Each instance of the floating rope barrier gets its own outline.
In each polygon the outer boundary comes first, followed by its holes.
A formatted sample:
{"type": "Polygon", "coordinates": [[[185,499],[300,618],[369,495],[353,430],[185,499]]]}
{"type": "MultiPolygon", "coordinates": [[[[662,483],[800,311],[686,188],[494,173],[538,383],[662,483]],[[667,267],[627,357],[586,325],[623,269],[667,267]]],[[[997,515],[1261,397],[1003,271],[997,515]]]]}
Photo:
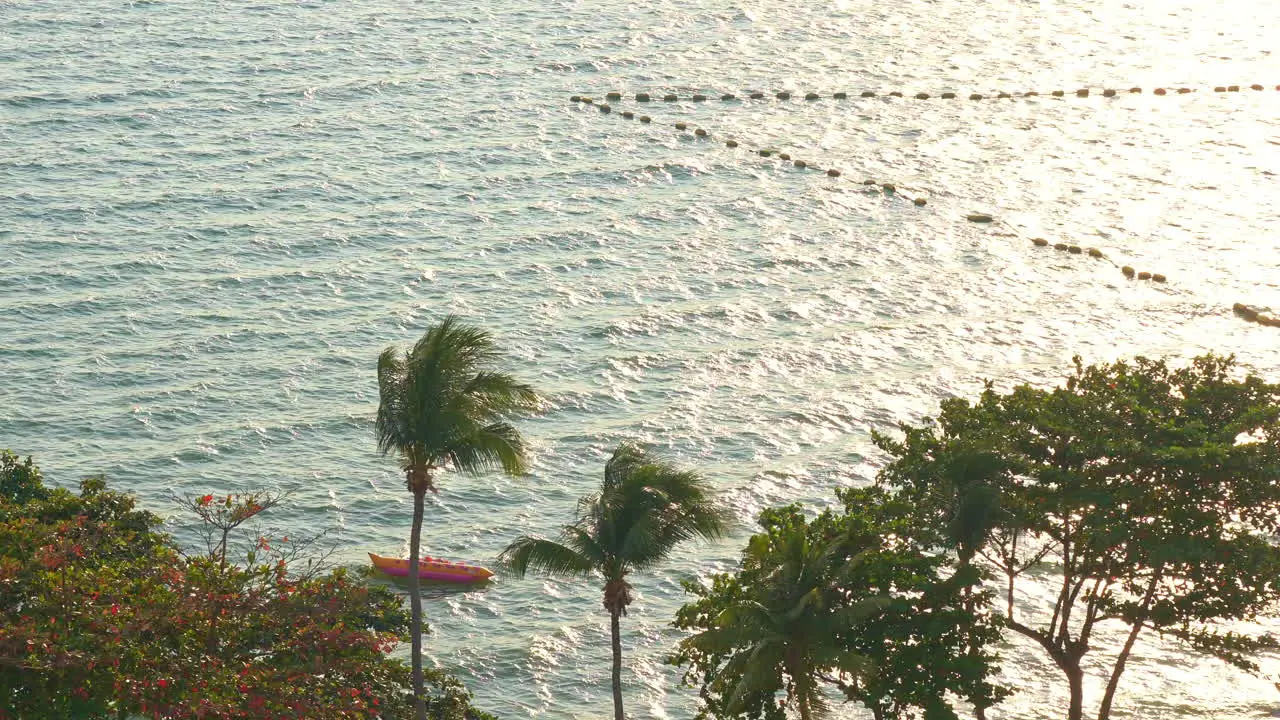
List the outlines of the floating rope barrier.
{"type": "Polygon", "coordinates": [[[1240,303],[1233,304],[1233,312],[1247,321],[1271,327],[1280,327],[1280,318],[1263,310],[1240,303]]]}
{"type": "MultiPolygon", "coordinates": [[[[869,90],[853,93],[842,91],[825,94],[814,91],[805,92],[779,91],[771,93],[760,91],[749,91],[740,95],[731,92],[681,95],[677,93],[654,94],[647,92],[627,93],[613,91],[606,93],[606,99],[615,103],[630,98],[642,103],[651,102],[658,98],[665,102],[707,102],[716,96],[723,102],[739,102],[743,100],[759,100],[774,99],[784,101],[799,99],[810,102],[828,99],[845,100],[852,98],[870,99],[883,97],[894,98],[910,97],[921,101],[934,99],[955,100],[965,97],[972,101],[1001,99],[1030,98],[1045,96],[1064,98],[1070,94],[1080,98],[1087,98],[1097,94],[1107,98],[1144,93],[1143,87],[1132,87],[1125,89],[1087,87],[1069,91],[1059,89],[1046,92],[1032,91],[1013,92],[1001,91],[986,94],[973,92],[966,95],[952,91],[944,92],[936,95],[925,92],[908,93],[896,90],[883,93],[869,90]]],[[[1212,93],[1238,93],[1248,90],[1257,92],[1266,91],[1267,87],[1257,82],[1248,86],[1236,85],[1213,86],[1212,93]]],[[[1166,88],[1158,87],[1152,90],[1152,94],[1159,96],[1192,94],[1200,91],[1189,87],[1166,88]]],[[[1276,85],[1274,90],[1280,93],[1280,85],[1276,85]]],[[[579,99],[586,96],[573,96],[579,99]]]]}
{"type": "MultiPolygon", "coordinates": [[[[789,153],[770,148],[746,148],[736,139],[724,139],[724,146],[731,149],[741,148],[763,158],[776,158],[798,169],[824,172],[829,177],[838,178],[843,175],[841,170],[832,168],[823,169],[804,160],[791,157],[789,153]]],[[[1280,328],[1280,317],[1268,311],[1236,302],[1232,312],[1247,321],[1266,326],[1280,328]]],[[[1084,255],[1116,265],[1101,249],[1060,242],[1051,244],[1054,250],[1074,255],[1084,255]]],[[[1165,284],[1168,280],[1164,274],[1137,270],[1129,265],[1117,266],[1125,279],[1165,284]]],[[[869,189],[876,188],[886,196],[896,196],[898,187],[894,184],[868,179],[860,183],[869,189]]],[[[582,105],[595,105],[602,114],[613,114],[613,107],[605,102],[597,105],[591,97],[574,95],[570,98],[571,102],[582,105]]],[[[964,217],[970,222],[986,225],[997,221],[992,215],[985,213],[970,213],[964,217]]],[[[625,110],[618,113],[622,118],[638,120],[641,124],[652,124],[653,120],[650,116],[625,110]]],[[[691,130],[694,137],[708,140],[712,134],[704,128],[696,127],[691,130]]],[[[678,131],[685,132],[690,131],[690,123],[678,120],[671,125],[678,131]]],[[[1031,244],[1042,248],[1051,246],[1048,239],[1037,237],[1031,239],[1031,244]]],[[[1240,86],[1215,86],[1214,92],[1240,92],[1240,86]]],[[[915,206],[927,206],[927,199],[916,196],[912,201],[915,206]]],[[[622,93],[611,92],[606,95],[607,100],[619,101],[622,93]]],[[[635,97],[640,102],[650,102],[649,94],[641,93],[635,97]]],[[[784,101],[792,96],[787,92],[779,92],[774,96],[784,101]]],[[[706,102],[709,96],[695,95],[691,99],[696,102],[706,102]]],[[[1076,90],[1077,97],[1088,97],[1089,89],[1076,90]]],[[[1118,91],[1103,90],[1104,97],[1114,97],[1118,91]]],[[[675,95],[665,95],[664,100],[668,102],[679,101],[675,95]]],[[[737,97],[725,93],[720,100],[733,101],[737,97]]],[[[756,92],[749,95],[753,99],[763,99],[764,93],[756,92]]],[[[1181,88],[1176,91],[1184,95],[1195,91],[1189,88],[1181,88]]],[[[1158,87],[1153,94],[1164,95],[1169,91],[1158,87]]],[[[953,93],[944,93],[941,97],[951,100],[957,96],[953,93]]],[[[1065,97],[1064,91],[1052,91],[1052,96],[1065,97]]],[[[861,97],[875,97],[875,93],[866,90],[861,97]]],[[[1261,85],[1254,85],[1249,88],[1259,92],[1264,89],[1261,85]]],[[[918,93],[917,99],[930,99],[926,93],[918,93]]],[[[846,93],[835,93],[837,99],[848,98],[846,93]]],[[[1130,88],[1129,93],[1142,93],[1141,88],[1130,88]]],[[[892,92],[889,97],[903,97],[901,92],[892,92]]],[[[807,100],[815,99],[816,92],[806,95],[807,100]]],[[[981,100],[984,96],[973,94],[970,99],[981,100]]],[[[1012,97],[1007,93],[1001,93],[996,97],[1012,97]]],[[[1023,96],[1035,96],[1033,91],[1023,96]]],[[[1008,227],[1017,235],[1016,228],[1008,227]]]]}
{"type": "MultiPolygon", "coordinates": [[[[1094,247],[1083,247],[1079,245],[1060,242],[1052,244],[1052,249],[1074,255],[1085,255],[1095,259],[1109,261],[1113,266],[1117,265],[1101,249],[1094,247]]],[[[1130,265],[1118,266],[1122,274],[1128,279],[1147,280],[1159,283],[1167,283],[1167,278],[1163,273],[1137,272],[1130,265]]],[[[1050,243],[1046,238],[1036,237],[1029,240],[1037,247],[1049,247],[1050,243]]]]}
{"type": "MultiPolygon", "coordinates": [[[[740,148],[763,158],[775,158],[780,161],[790,163],[793,168],[821,172],[832,178],[840,178],[845,174],[837,168],[824,168],[805,160],[793,157],[790,153],[773,148],[753,148],[744,146],[736,139],[728,138],[723,141],[725,147],[732,149],[740,148]]],[[[707,129],[693,126],[685,121],[676,121],[670,125],[676,130],[682,132],[691,132],[694,137],[702,139],[711,139],[711,133],[707,129]]],[[[867,189],[876,188],[885,196],[897,196],[898,186],[892,183],[868,179],[860,183],[867,189]]],[[[582,105],[594,106],[603,114],[614,114],[614,108],[607,103],[596,103],[591,97],[575,96],[570,97],[572,102],[582,105]]],[[[625,119],[638,121],[643,124],[650,124],[654,122],[651,116],[629,110],[625,110],[615,114],[625,119]]],[[[918,207],[926,206],[929,202],[923,197],[914,197],[911,202],[918,207]]]]}

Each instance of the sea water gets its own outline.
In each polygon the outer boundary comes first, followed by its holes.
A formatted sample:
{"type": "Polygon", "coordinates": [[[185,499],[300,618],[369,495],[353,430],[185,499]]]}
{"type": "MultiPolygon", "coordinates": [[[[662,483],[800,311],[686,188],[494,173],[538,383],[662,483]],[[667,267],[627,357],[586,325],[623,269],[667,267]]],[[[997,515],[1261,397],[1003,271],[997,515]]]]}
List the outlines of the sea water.
{"type": "MultiPolygon", "coordinates": [[[[868,436],[931,415],[943,398],[975,395],[984,381],[1056,383],[1071,361],[1233,352],[1246,368],[1280,379],[1280,332],[1232,316],[1233,302],[1279,309],[1280,64],[1273,51],[1280,4],[1247,2],[989,2],[508,0],[504,2],[0,0],[0,445],[33,456],[58,485],[98,471],[163,514],[182,539],[193,535],[165,495],[284,488],[291,498],[266,520],[275,536],[329,531],[341,564],[406,553],[410,506],[395,462],[374,452],[375,357],[385,346],[407,344],[449,312],[494,331],[511,371],[548,395],[548,410],[519,424],[536,449],[528,478],[444,476],[428,508],[423,540],[429,554],[488,563],[518,534],[552,534],[600,479],[603,460],[620,440],[638,439],[709,477],[739,521],[729,541],[684,547],[659,571],[634,576],[638,597],[623,625],[625,695],[634,718],[690,718],[696,698],[662,662],[680,636],[668,624],[684,597],[679,581],[731,568],[757,511],[796,500],[816,509],[834,500],[834,488],[868,482],[883,461],[868,436]],[[678,93],[679,103],[618,101],[607,115],[568,97],[678,93]],[[843,173],[838,179],[751,152],[763,147],[843,173]],[[1033,246],[1031,237],[1102,249],[1105,260],[1033,246]],[[1119,264],[1168,276],[1167,284],[1125,280],[1119,264]],[[653,116],[650,125],[621,117],[624,109],[653,116]],[[993,224],[967,223],[972,212],[992,214],[993,224]]],[[[483,708],[504,717],[597,718],[609,712],[608,642],[599,582],[527,578],[475,591],[431,592],[429,662],[463,677],[483,708]]],[[[1127,717],[1253,717],[1275,706],[1271,686],[1149,637],[1138,645],[1118,701],[1127,717]]],[[[1007,651],[1005,676],[1020,689],[997,716],[1033,719],[1064,705],[1061,674],[1020,645],[1007,651]]]]}

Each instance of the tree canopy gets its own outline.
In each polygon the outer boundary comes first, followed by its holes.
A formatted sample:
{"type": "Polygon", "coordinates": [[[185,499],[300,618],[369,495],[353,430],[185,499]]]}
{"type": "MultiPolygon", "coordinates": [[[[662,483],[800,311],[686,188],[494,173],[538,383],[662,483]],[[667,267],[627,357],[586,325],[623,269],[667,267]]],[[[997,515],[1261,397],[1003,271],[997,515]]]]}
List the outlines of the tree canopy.
{"type": "MultiPolygon", "coordinates": [[[[398,597],[387,588],[369,585],[342,569],[324,571],[304,562],[305,572],[294,572],[291,561],[299,559],[288,538],[258,538],[244,557],[232,562],[215,543],[208,552],[186,555],[161,528],[158,516],[138,508],[132,496],[110,490],[102,478],[85,479],[78,493],[46,487],[34,465],[0,453],[0,717],[26,720],[118,717],[175,718],[398,718],[408,715],[411,700],[408,668],[389,655],[407,630],[408,620],[398,597]]],[[[455,679],[434,672],[430,716],[443,720],[481,717],[469,705],[469,695],[455,679]]],[[[266,509],[262,494],[191,497],[187,505],[205,509],[210,518],[246,519],[266,509]]]]}
{"type": "Polygon", "coordinates": [[[1083,659],[1092,649],[1093,632],[1105,623],[1125,628],[1123,647],[1112,662],[1098,710],[1099,720],[1108,719],[1129,654],[1144,629],[1185,640],[1190,647],[1252,671],[1256,651],[1276,647],[1273,637],[1236,633],[1231,625],[1275,611],[1280,600],[1280,550],[1272,540],[1280,530],[1280,386],[1240,373],[1232,358],[1206,354],[1181,367],[1146,358],[1085,367],[1079,358],[1064,385],[1049,390],[1023,385],[1003,394],[989,385],[976,403],[958,399],[945,402],[935,423],[902,427],[903,439],[877,436],[877,444],[893,457],[879,477],[880,484],[910,506],[917,526],[957,528],[952,540],[1001,576],[1005,625],[1036,643],[1063,672],[1071,692],[1068,720],[1083,717],[1083,659]],[[1018,607],[1018,586],[1048,572],[1058,587],[1050,607],[1018,607]]]}
{"type": "Polygon", "coordinates": [[[843,511],[830,510],[808,521],[799,505],[767,510],[759,516],[762,532],[753,536],[744,550],[741,571],[713,576],[709,585],[688,581],[685,588],[698,598],[679,610],[675,625],[696,632],[682,642],[672,662],[689,667],[685,680],[699,687],[704,717],[784,720],[788,703],[804,718],[823,716],[833,695],[860,702],[879,719],[906,719],[921,711],[928,718],[956,718],[951,696],[988,707],[1007,693],[987,680],[998,660],[992,645],[1000,635],[990,617],[974,613],[964,601],[976,575],[957,572],[948,556],[927,552],[909,521],[908,509],[877,488],[841,492],[843,511]]]}

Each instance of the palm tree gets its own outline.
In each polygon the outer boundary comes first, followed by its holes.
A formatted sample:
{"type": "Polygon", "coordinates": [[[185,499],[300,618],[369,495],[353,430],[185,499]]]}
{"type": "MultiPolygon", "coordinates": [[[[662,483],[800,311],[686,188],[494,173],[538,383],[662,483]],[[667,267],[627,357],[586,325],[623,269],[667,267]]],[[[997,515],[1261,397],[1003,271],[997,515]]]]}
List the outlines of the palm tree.
{"type": "MultiPolygon", "coordinates": [[[[499,356],[487,332],[461,323],[451,316],[427,330],[421,339],[403,356],[395,347],[388,347],[379,357],[377,370],[380,400],[375,427],[378,448],[384,455],[396,452],[413,498],[413,516],[410,537],[410,568],[418,568],[425,493],[438,491],[434,480],[442,469],[449,468],[474,475],[496,467],[513,476],[526,471],[526,445],[518,431],[503,419],[510,414],[534,409],[540,400],[531,387],[492,369],[499,356]]],[[[419,573],[408,573],[411,614],[412,669],[416,720],[426,720],[422,659],[422,618],[419,573]]]]}
{"type": "Polygon", "coordinates": [[[632,587],[627,579],[630,572],[648,570],[666,559],[678,544],[696,538],[712,539],[723,535],[729,518],[713,501],[704,479],[694,472],[679,470],[626,442],[618,447],[607,462],[600,491],[579,501],[576,521],[563,527],[560,541],[523,536],[514,541],[503,551],[500,560],[513,574],[523,577],[530,568],[560,576],[600,576],[604,578],[603,605],[610,615],[612,650],[612,686],[615,720],[624,720],[621,681],[620,617],[625,615],[632,600],[632,587]]]}
{"type": "Polygon", "coordinates": [[[803,522],[753,536],[744,554],[743,571],[761,579],[742,586],[731,604],[714,617],[711,627],[681,641],[686,649],[727,658],[713,682],[725,699],[723,711],[729,716],[740,714],[750,698],[771,697],[775,689],[783,689],[803,720],[822,717],[828,709],[819,680],[824,679],[838,683],[864,676],[871,662],[849,648],[834,631],[869,620],[883,610],[888,600],[876,597],[845,603],[838,593],[865,556],[862,552],[849,557],[843,537],[823,542],[811,536],[803,522]]]}

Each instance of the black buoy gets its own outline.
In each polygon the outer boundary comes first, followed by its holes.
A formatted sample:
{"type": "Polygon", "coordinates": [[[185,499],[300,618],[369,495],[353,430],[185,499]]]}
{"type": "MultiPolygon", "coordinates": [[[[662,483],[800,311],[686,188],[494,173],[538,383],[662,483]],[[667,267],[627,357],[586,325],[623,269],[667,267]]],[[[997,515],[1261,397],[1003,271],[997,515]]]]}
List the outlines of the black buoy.
{"type": "Polygon", "coordinates": [[[915,98],[919,100],[926,100],[930,99],[930,95],[928,93],[920,92],[915,95],[915,98]]]}
{"type": "Polygon", "coordinates": [[[1113,89],[1106,89],[1102,92],[1104,97],[1113,97],[1117,95],[1117,91],[1113,89]]]}
{"type": "Polygon", "coordinates": [[[678,101],[678,95],[674,94],[667,94],[663,96],[663,102],[674,102],[678,101]]]}
{"type": "Polygon", "coordinates": [[[972,93],[969,97],[970,100],[982,100],[984,99],[983,95],[976,93],[972,93]]]}
{"type": "Polygon", "coordinates": [[[709,98],[705,95],[701,94],[694,94],[691,99],[694,102],[704,102],[709,98]]]}
{"type": "Polygon", "coordinates": [[[1033,244],[1039,247],[1046,247],[1049,243],[1047,239],[1041,238],[1033,238],[1032,240],[1033,244]]]}
{"type": "Polygon", "coordinates": [[[726,147],[732,148],[736,148],[740,144],[736,141],[731,139],[725,142],[726,147]]]}
{"type": "Polygon", "coordinates": [[[776,98],[782,100],[787,100],[791,98],[791,93],[787,91],[781,91],[776,94],[776,98]]]}
{"type": "Polygon", "coordinates": [[[1135,275],[1135,271],[1132,267],[1128,266],[1123,266],[1121,269],[1122,274],[1127,278],[1132,279],[1135,275]]]}
{"type": "Polygon", "coordinates": [[[695,135],[699,137],[707,137],[708,133],[705,129],[699,128],[695,130],[695,135]]]}
{"type": "Polygon", "coordinates": [[[841,171],[834,169],[828,169],[826,172],[827,175],[831,177],[841,177],[841,171]]]}
{"type": "Polygon", "coordinates": [[[1162,96],[1167,94],[1167,90],[1163,88],[1158,88],[1154,90],[1154,95],[1162,96]]]}
{"type": "Polygon", "coordinates": [[[763,99],[766,95],[762,92],[753,92],[748,96],[752,99],[763,99]]]}
{"type": "Polygon", "coordinates": [[[848,96],[846,92],[837,92],[833,94],[833,99],[842,100],[847,99],[848,96]]]}
{"type": "Polygon", "coordinates": [[[861,92],[861,97],[865,98],[869,98],[876,97],[876,93],[870,90],[861,92]]]}
{"type": "Polygon", "coordinates": [[[651,102],[651,96],[647,93],[637,93],[635,96],[635,100],[638,102],[651,102]]]}
{"type": "Polygon", "coordinates": [[[902,92],[898,91],[893,91],[889,93],[889,96],[894,97],[898,97],[900,98],[904,96],[902,92]]]}
{"type": "Polygon", "coordinates": [[[646,115],[639,116],[639,121],[646,124],[651,123],[651,117],[646,115]]]}
{"type": "Polygon", "coordinates": [[[733,101],[737,99],[735,95],[731,93],[727,93],[722,95],[720,99],[723,101],[733,101]]]}
{"type": "Polygon", "coordinates": [[[616,101],[621,101],[622,97],[621,93],[617,92],[609,92],[605,95],[607,100],[616,101]]]}
{"type": "Polygon", "coordinates": [[[952,92],[947,92],[943,93],[939,96],[943,99],[956,99],[956,93],[952,92]]]}
{"type": "Polygon", "coordinates": [[[821,97],[818,93],[814,92],[810,92],[805,95],[805,99],[809,101],[819,100],[821,97]]]}
{"type": "Polygon", "coordinates": [[[924,206],[927,204],[927,200],[922,197],[918,197],[913,199],[914,205],[919,206],[924,206]]]}
{"type": "Polygon", "coordinates": [[[806,168],[808,164],[804,161],[798,159],[793,161],[793,165],[798,168],[806,168]]]}
{"type": "Polygon", "coordinates": [[[1255,309],[1240,303],[1235,303],[1233,306],[1233,311],[1238,315],[1249,321],[1257,321],[1258,313],[1255,309]]]}

